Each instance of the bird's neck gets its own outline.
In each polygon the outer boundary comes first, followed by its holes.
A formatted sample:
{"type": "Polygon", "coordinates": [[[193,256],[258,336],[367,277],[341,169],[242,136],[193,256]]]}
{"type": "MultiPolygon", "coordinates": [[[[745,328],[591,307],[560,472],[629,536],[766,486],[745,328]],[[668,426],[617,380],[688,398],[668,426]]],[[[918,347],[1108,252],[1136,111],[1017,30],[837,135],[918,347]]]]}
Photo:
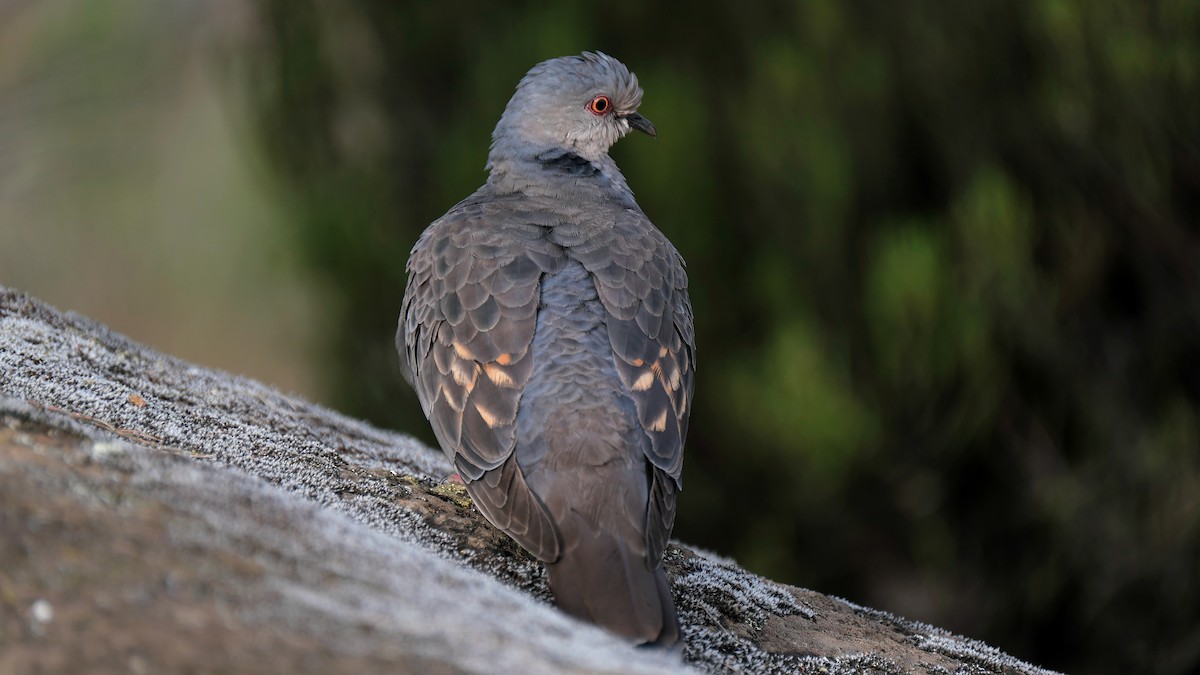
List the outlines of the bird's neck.
{"type": "Polygon", "coordinates": [[[488,185],[499,192],[519,192],[544,195],[557,198],[615,201],[636,206],[626,180],[613,160],[606,154],[588,158],[572,149],[560,147],[546,147],[534,149],[526,149],[519,153],[497,153],[494,147],[487,165],[490,172],[488,185]]]}

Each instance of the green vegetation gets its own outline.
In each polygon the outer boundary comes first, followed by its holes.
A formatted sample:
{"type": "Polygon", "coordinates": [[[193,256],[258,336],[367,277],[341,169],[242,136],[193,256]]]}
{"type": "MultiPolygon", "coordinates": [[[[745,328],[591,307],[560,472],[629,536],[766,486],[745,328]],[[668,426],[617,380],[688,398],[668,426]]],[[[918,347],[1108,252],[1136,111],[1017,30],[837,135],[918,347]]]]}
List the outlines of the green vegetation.
{"type": "Polygon", "coordinates": [[[344,304],[329,320],[328,375],[338,406],[395,428],[426,430],[418,405],[399,377],[392,342],[408,250],[425,225],[481,183],[490,130],[520,75],[542,58],[601,48],[631,65],[647,91],[642,110],[659,128],[659,139],[629,138],[613,151],[645,210],[688,259],[697,320],[700,365],[677,537],[731,555],[767,575],[978,636],[1031,661],[1073,672],[1193,673],[1200,664],[1200,187],[1200,4],[1181,0],[1140,3],[1093,0],[918,2],[691,3],[686,11],[631,3],[505,4],[263,0],[264,38],[248,62],[265,145],[300,198],[295,226],[313,270],[344,304]]]}

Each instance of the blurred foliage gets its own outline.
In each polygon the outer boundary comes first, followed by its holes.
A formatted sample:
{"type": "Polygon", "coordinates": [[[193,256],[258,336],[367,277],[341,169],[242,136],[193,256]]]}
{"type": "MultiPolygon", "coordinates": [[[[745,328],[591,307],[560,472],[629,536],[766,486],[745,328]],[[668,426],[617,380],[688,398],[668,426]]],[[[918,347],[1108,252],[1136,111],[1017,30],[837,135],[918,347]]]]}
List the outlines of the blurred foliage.
{"type": "Polygon", "coordinates": [[[689,261],[701,363],[677,537],[732,555],[763,574],[950,627],[1047,666],[1082,672],[1196,672],[1200,659],[1200,4],[1184,1],[1067,0],[885,3],[828,1],[690,4],[688,10],[631,3],[419,3],[261,0],[263,31],[248,63],[265,143],[301,198],[295,225],[314,270],[340,291],[342,312],[329,318],[328,380],[342,408],[432,438],[398,371],[392,342],[408,250],[426,225],[481,183],[490,130],[521,74],[544,58],[599,48],[629,63],[647,91],[642,110],[660,129],[659,139],[630,138],[613,150],[644,208],[689,261]]]}
{"type": "Polygon", "coordinates": [[[308,266],[300,266],[288,218],[277,205],[269,171],[257,146],[241,90],[215,71],[213,55],[239,44],[240,26],[252,23],[240,0],[112,0],[79,3],[71,0],[1,0],[0,5],[0,284],[23,290],[62,309],[78,311],[138,341],[187,360],[253,376],[287,390],[315,391],[310,368],[316,321],[325,298],[321,288],[309,283],[308,266]]]}

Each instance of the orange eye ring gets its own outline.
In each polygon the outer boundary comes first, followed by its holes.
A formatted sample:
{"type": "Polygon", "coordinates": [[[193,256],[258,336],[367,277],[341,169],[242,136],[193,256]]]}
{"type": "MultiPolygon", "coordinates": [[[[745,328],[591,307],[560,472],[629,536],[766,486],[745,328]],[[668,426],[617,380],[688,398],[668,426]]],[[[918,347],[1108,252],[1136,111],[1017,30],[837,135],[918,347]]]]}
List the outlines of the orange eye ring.
{"type": "Polygon", "coordinates": [[[602,116],[610,113],[612,109],[611,99],[605,95],[598,95],[591,100],[587,105],[587,109],[593,114],[598,116],[602,116]]]}

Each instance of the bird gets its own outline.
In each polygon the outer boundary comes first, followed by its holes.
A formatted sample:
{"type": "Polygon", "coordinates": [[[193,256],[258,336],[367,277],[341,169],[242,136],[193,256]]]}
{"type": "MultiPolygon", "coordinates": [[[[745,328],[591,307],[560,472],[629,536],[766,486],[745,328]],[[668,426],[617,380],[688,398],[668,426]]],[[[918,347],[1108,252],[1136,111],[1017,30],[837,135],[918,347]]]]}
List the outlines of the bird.
{"type": "Polygon", "coordinates": [[[482,516],[545,564],[550,588],[559,609],[641,645],[678,648],[681,637],[677,611],[661,563],[675,520],[697,366],[693,317],[683,257],[642,211],[608,149],[632,130],[656,137],[656,127],[637,111],[644,95],[636,76],[618,60],[599,51],[545,60],[530,69],[517,86],[493,131],[484,184],[427,227],[411,250],[396,340],[403,376],[413,388],[438,441],[482,516]]]}

